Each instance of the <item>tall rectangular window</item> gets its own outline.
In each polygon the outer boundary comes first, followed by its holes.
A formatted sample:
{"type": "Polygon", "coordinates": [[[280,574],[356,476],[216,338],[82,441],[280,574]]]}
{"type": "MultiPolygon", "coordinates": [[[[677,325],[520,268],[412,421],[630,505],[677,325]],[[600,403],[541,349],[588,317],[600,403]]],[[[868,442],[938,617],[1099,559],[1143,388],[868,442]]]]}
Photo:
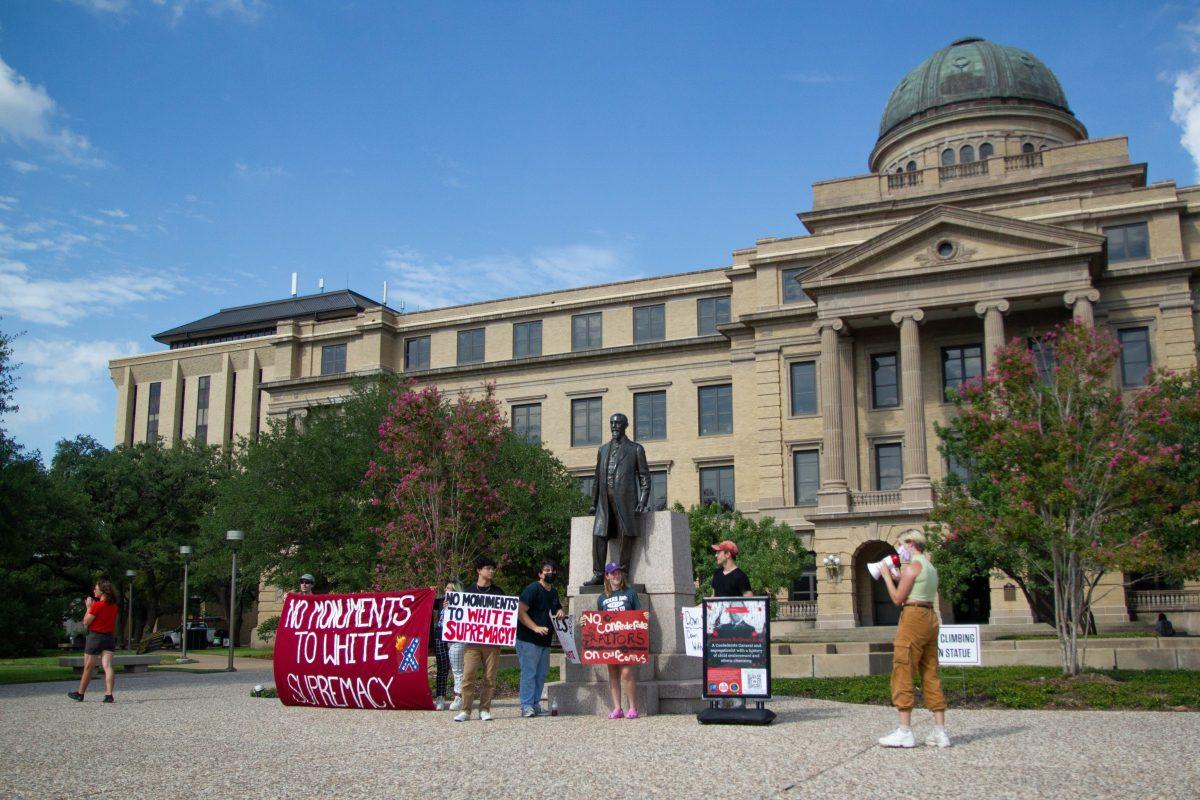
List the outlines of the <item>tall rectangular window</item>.
{"type": "Polygon", "coordinates": [[[430,336],[421,336],[406,339],[404,346],[404,370],[408,371],[430,369],[430,336]]]}
{"type": "Polygon", "coordinates": [[[195,439],[201,446],[208,443],[208,424],[210,393],[210,376],[200,376],[197,381],[197,391],[195,439]]]}
{"type": "Polygon", "coordinates": [[[581,476],[576,478],[576,484],[582,495],[590,501],[593,494],[595,479],[594,475],[581,476]]]}
{"type": "Polygon", "coordinates": [[[661,341],[665,339],[665,304],[660,304],[636,307],[633,309],[634,343],[661,341]]]}
{"type": "Polygon", "coordinates": [[[1054,379],[1055,355],[1053,342],[1042,339],[1030,338],[1028,344],[1034,357],[1035,367],[1043,384],[1050,385],[1054,379]]]}
{"type": "Polygon", "coordinates": [[[953,476],[962,484],[968,484],[970,480],[970,474],[969,465],[952,456],[947,458],[946,464],[948,474],[953,476]]]}
{"type": "Polygon", "coordinates": [[[601,348],[602,344],[602,315],[599,311],[594,313],[582,314],[572,316],[572,351],[578,351],[601,348]]]}
{"type": "Polygon", "coordinates": [[[817,414],[816,361],[801,361],[790,363],[790,412],[793,416],[817,414]]]}
{"type": "Polygon", "coordinates": [[[602,414],[602,398],[584,398],[572,400],[571,408],[572,416],[572,427],[571,442],[572,446],[599,444],[602,438],[603,423],[602,414]]]}
{"type": "Polygon", "coordinates": [[[699,409],[699,432],[701,436],[709,435],[728,434],[733,433],[732,396],[732,387],[728,384],[721,385],[700,387],[698,391],[699,409]]]}
{"type": "Polygon", "coordinates": [[[152,382],[149,387],[147,424],[146,433],[146,442],[152,444],[157,441],[159,433],[159,426],[161,395],[161,382],[152,382]]]}
{"type": "Polygon", "coordinates": [[[1118,335],[1120,346],[1120,364],[1122,385],[1132,387],[1145,386],[1145,377],[1152,364],[1148,327],[1139,327],[1119,330],[1118,335]]]}
{"type": "Polygon", "coordinates": [[[1150,258],[1147,223],[1141,222],[1132,224],[1106,227],[1101,230],[1108,239],[1108,258],[1110,262],[1150,258]]]}
{"type": "Polygon", "coordinates": [[[457,361],[458,365],[480,363],[484,361],[484,354],[485,328],[480,328],[459,331],[457,335],[457,361]]]}
{"type": "Polygon", "coordinates": [[[900,443],[887,443],[875,445],[875,489],[879,491],[894,490],[900,488],[903,479],[902,462],[902,447],[900,443]]]}
{"type": "Polygon", "coordinates": [[[982,346],[977,344],[942,348],[943,398],[948,398],[951,391],[958,391],[963,383],[983,375],[983,367],[982,346]]]}
{"type": "Polygon", "coordinates": [[[650,511],[663,511],[667,510],[668,497],[667,494],[667,472],[662,470],[655,470],[650,473],[651,490],[650,501],[650,511]]]}
{"type": "Polygon", "coordinates": [[[667,435],[666,414],[666,391],[661,391],[634,393],[634,439],[638,441],[665,439],[667,435]]]}
{"type": "Polygon", "coordinates": [[[809,566],[796,578],[792,582],[789,593],[789,600],[795,602],[816,602],[818,598],[817,591],[817,584],[816,553],[810,551],[808,554],[810,558],[809,566]]]}
{"type": "Polygon", "coordinates": [[[542,355],[542,324],[541,320],[513,324],[513,358],[521,358],[536,357],[542,355]]]}
{"type": "Polygon", "coordinates": [[[512,409],[512,426],[514,433],[535,444],[541,444],[541,403],[516,405],[512,409]]]}
{"type": "Polygon", "coordinates": [[[700,468],[700,503],[705,505],[716,503],[727,509],[734,509],[735,503],[734,466],[729,466],[700,468]]]}
{"type": "Polygon", "coordinates": [[[730,299],[727,295],[723,297],[703,298],[697,300],[697,335],[702,336],[716,334],[718,325],[730,322],[730,299]]]}
{"type": "Polygon", "coordinates": [[[339,374],[346,372],[346,359],[347,347],[345,343],[340,344],[323,346],[321,349],[321,375],[339,374]]]}
{"type": "Polygon", "coordinates": [[[897,356],[894,352],[871,355],[872,390],[873,402],[873,408],[882,408],[897,407],[899,403],[899,390],[897,360],[897,356]]]}
{"type": "Polygon", "coordinates": [[[782,303],[785,304],[807,301],[808,297],[802,288],[800,283],[796,278],[805,270],[798,268],[793,269],[786,269],[782,271],[782,303]]]}
{"type": "Polygon", "coordinates": [[[816,503],[820,480],[819,467],[819,450],[812,449],[794,451],[793,458],[794,495],[796,505],[810,505],[816,503]]]}

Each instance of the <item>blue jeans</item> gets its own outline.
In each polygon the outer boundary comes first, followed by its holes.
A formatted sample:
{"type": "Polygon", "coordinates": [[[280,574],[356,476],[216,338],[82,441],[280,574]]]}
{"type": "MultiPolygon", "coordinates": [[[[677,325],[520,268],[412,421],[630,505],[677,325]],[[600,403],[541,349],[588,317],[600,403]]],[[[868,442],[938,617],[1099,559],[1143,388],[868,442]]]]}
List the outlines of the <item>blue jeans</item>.
{"type": "Polygon", "coordinates": [[[518,639],[515,643],[520,672],[519,685],[519,695],[522,711],[527,708],[538,709],[549,666],[550,648],[541,646],[518,639]]]}

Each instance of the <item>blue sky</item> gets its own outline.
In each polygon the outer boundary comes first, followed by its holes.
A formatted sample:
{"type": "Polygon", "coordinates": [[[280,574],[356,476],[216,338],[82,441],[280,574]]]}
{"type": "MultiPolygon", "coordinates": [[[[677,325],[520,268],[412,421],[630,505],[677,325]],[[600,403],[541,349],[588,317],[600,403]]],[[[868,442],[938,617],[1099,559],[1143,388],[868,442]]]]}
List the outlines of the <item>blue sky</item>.
{"type": "Polygon", "coordinates": [[[2,423],[20,442],[49,456],[57,439],[85,432],[111,445],[115,396],[105,364],[113,356],[162,349],[150,335],[225,307],[287,296],[291,271],[299,272],[302,292],[348,286],[376,298],[387,279],[391,302],[412,308],[726,265],[731,251],[762,237],[802,234],[795,213],[808,207],[814,181],[864,172],[887,95],[907,71],[958,36],[977,35],[1034,52],[1058,74],[1073,109],[1094,137],[1128,134],[1134,159],[1149,162],[1149,179],[1194,184],[1200,160],[1200,18],[1195,4],[1006,3],[1002,9],[958,3],[380,3],[327,0],[6,0],[0,13],[0,328],[18,337],[20,411],[2,423]]]}

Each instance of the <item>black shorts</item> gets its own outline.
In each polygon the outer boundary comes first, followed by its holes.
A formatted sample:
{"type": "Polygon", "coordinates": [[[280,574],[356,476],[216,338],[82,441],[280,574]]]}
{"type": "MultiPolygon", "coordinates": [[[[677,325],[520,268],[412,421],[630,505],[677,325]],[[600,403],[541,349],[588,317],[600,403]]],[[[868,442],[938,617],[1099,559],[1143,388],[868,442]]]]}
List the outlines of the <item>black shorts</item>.
{"type": "Polygon", "coordinates": [[[85,643],[84,653],[88,655],[99,655],[106,651],[115,651],[117,647],[116,639],[112,633],[88,633],[85,643]]]}

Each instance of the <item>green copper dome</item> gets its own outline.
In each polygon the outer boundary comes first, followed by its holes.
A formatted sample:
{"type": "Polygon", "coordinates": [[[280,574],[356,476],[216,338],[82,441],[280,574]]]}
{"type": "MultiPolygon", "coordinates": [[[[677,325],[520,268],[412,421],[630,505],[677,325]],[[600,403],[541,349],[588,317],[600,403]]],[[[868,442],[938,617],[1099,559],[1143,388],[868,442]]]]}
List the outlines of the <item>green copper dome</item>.
{"type": "Polygon", "coordinates": [[[935,53],[906,75],[891,94],[880,123],[880,138],[914,116],[955,103],[985,99],[1002,99],[1034,102],[1049,105],[1071,114],[1064,93],[1055,75],[1036,57],[1024,50],[998,45],[977,37],[966,37],[953,42],[950,46],[935,53]]]}

